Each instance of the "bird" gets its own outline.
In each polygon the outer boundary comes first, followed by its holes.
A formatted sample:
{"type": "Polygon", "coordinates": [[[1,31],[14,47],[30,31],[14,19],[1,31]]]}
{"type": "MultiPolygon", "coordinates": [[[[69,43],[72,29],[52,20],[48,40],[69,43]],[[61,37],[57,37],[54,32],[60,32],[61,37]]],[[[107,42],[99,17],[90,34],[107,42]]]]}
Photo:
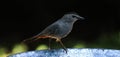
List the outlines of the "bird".
{"type": "MultiPolygon", "coordinates": [[[[70,12],[65,14],[63,16],[55,22],[50,25],[43,30],[43,31],[36,35],[23,41],[24,42],[29,41],[27,40],[34,39],[35,40],[43,38],[44,39],[48,38],[51,39],[55,39],[57,43],[58,42],[59,42],[64,50],[67,52],[67,50],[63,43],[62,43],[61,39],[64,38],[72,31],[73,25],[77,20],[84,20],[84,17],[83,17],[79,15],[75,12],[70,12]]],[[[51,41],[50,39],[49,42],[51,41]]],[[[50,44],[49,45],[50,47],[50,44]]],[[[50,48],[49,47],[49,49],[50,49],[50,48]]]]}

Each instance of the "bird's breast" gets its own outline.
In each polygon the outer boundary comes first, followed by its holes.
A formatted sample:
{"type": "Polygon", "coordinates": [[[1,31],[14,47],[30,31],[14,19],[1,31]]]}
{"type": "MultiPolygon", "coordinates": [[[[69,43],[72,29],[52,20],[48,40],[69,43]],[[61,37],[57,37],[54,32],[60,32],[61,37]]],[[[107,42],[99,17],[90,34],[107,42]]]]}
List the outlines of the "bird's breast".
{"type": "Polygon", "coordinates": [[[65,24],[59,24],[59,26],[57,27],[60,27],[56,29],[57,35],[61,37],[62,38],[66,37],[71,31],[72,29],[73,24],[63,23],[65,24]]]}

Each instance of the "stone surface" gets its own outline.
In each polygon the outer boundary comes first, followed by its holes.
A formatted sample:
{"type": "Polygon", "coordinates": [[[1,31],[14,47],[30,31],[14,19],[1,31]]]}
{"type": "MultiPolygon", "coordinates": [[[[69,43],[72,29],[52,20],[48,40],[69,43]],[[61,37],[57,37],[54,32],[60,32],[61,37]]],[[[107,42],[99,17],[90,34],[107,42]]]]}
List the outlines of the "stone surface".
{"type": "Polygon", "coordinates": [[[49,50],[45,50],[31,51],[21,53],[15,54],[8,56],[9,57],[120,57],[120,50],[108,49],[91,49],[87,48],[85,49],[66,49],[68,50],[67,53],[62,49],[57,49],[49,50]]]}

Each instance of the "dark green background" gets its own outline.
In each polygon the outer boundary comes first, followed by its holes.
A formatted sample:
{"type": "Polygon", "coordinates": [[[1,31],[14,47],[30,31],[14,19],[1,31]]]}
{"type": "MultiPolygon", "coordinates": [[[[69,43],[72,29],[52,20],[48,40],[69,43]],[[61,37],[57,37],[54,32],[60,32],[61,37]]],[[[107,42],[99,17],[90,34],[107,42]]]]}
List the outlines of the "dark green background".
{"type": "MultiPolygon", "coordinates": [[[[33,36],[39,33],[45,28],[49,25],[57,20],[62,17],[65,13],[73,11],[77,12],[79,15],[85,17],[85,20],[79,21],[76,22],[72,31],[66,38],[62,39],[63,42],[66,47],[71,48],[76,44],[78,44],[82,43],[88,48],[101,48],[120,49],[120,22],[120,8],[119,4],[120,5],[118,0],[99,0],[101,1],[95,0],[18,0],[14,1],[6,1],[4,2],[2,10],[1,9],[2,15],[0,21],[0,42],[0,46],[2,47],[6,47],[8,51],[12,50],[12,46],[13,46],[18,43],[21,43],[23,40],[33,36]]],[[[29,50],[33,50],[40,44],[48,44],[48,39],[42,39],[31,43],[27,43],[27,45],[29,48],[29,50]]],[[[52,48],[56,48],[56,45],[60,46],[52,39],[52,48]]],[[[58,47],[60,48],[62,47],[58,47]]]]}

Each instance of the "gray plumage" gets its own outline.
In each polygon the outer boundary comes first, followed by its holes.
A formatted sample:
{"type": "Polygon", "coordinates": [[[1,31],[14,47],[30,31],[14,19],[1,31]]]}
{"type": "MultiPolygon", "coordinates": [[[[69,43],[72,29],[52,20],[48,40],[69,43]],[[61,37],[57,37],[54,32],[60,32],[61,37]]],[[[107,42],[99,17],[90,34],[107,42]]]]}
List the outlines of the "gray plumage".
{"type": "Polygon", "coordinates": [[[34,37],[38,37],[42,35],[42,36],[46,36],[46,35],[55,37],[59,38],[63,38],[67,36],[71,31],[73,27],[74,22],[81,19],[85,19],[84,18],[80,16],[75,13],[68,13],[70,14],[66,14],[61,18],[46,28],[39,34],[36,36],[34,37]]]}
{"type": "Polygon", "coordinates": [[[74,22],[81,19],[85,19],[84,18],[80,16],[76,13],[67,13],[69,14],[65,14],[63,17],[59,19],[55,22],[43,30],[42,32],[35,36],[30,39],[34,39],[35,37],[35,39],[46,38],[51,38],[56,39],[56,41],[60,42],[60,43],[63,47],[65,49],[66,51],[66,49],[61,41],[61,39],[67,36],[71,31],[73,27],[74,22]]]}

